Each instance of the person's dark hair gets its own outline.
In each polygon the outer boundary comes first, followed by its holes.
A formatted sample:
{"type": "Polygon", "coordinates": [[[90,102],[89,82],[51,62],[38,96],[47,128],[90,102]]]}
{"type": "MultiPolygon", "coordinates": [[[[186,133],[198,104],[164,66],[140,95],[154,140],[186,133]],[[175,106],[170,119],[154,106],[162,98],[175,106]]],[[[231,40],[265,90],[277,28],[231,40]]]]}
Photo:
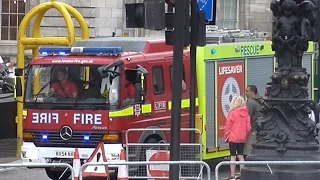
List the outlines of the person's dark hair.
{"type": "Polygon", "coordinates": [[[250,91],[254,92],[255,95],[257,95],[257,87],[254,85],[249,85],[246,87],[250,89],[250,91]]]}
{"type": "Polygon", "coordinates": [[[56,73],[61,72],[65,74],[67,74],[67,70],[64,68],[60,68],[56,70],[56,73]]]}

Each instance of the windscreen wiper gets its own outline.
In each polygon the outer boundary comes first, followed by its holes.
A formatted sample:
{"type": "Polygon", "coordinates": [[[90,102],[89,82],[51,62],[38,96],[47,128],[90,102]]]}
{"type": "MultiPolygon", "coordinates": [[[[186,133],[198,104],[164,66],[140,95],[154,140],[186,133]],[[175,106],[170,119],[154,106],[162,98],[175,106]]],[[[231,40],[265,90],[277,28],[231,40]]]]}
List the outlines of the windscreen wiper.
{"type": "Polygon", "coordinates": [[[85,89],[86,86],[90,84],[93,80],[95,80],[96,77],[94,77],[91,79],[86,83],[85,84],[81,90],[77,95],[74,105],[76,107],[77,104],[79,99],[80,99],[80,94],[82,94],[85,89]]]}
{"type": "Polygon", "coordinates": [[[35,106],[37,102],[37,99],[39,95],[51,82],[52,81],[49,81],[43,86],[42,87],[36,95],[34,95],[35,99],[34,104],[35,106]]]}

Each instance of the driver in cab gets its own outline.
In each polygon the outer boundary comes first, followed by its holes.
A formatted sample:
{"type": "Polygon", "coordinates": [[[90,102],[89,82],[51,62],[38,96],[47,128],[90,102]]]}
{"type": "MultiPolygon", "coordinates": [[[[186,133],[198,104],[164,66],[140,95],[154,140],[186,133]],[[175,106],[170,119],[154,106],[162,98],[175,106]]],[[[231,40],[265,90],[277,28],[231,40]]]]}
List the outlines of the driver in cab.
{"type": "Polygon", "coordinates": [[[50,89],[52,93],[54,93],[58,94],[59,97],[70,98],[76,97],[78,93],[76,84],[74,82],[67,79],[67,70],[65,69],[60,69],[58,70],[57,71],[57,77],[58,81],[52,84],[51,89],[50,89]]]}

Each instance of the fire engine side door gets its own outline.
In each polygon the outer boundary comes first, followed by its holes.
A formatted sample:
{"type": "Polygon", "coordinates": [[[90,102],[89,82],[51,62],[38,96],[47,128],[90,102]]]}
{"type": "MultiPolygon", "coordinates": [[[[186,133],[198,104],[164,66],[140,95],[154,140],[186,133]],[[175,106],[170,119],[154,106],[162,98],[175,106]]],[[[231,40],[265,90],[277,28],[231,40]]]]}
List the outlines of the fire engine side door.
{"type": "Polygon", "coordinates": [[[155,126],[158,126],[163,128],[166,127],[170,127],[170,124],[171,114],[168,108],[168,102],[170,98],[171,100],[170,86],[166,86],[168,85],[166,68],[165,62],[163,58],[149,62],[150,71],[149,76],[151,80],[152,84],[150,91],[149,89],[149,94],[151,94],[153,98],[152,109],[152,117],[154,120],[155,126]]]}
{"type": "MultiPolygon", "coordinates": [[[[189,99],[189,78],[189,73],[187,73],[189,69],[189,64],[184,55],[183,68],[183,79],[181,83],[182,83],[181,106],[181,127],[186,128],[190,127],[189,126],[189,107],[187,106],[189,99]]],[[[166,65],[166,70],[167,78],[166,76],[167,83],[171,91],[172,87],[173,67],[173,57],[168,57],[165,63],[166,65]]],[[[170,104],[169,110],[171,111],[172,105],[172,100],[171,96],[172,92],[170,92],[170,100],[169,104],[170,104]]]]}

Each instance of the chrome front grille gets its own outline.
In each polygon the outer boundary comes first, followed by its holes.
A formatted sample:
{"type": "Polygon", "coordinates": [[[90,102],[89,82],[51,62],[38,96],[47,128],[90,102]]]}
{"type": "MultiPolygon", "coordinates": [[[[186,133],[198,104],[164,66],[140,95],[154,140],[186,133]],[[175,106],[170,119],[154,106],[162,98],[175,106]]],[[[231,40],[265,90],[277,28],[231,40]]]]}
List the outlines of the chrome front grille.
{"type": "Polygon", "coordinates": [[[72,137],[68,140],[64,140],[60,137],[60,133],[58,132],[52,132],[46,133],[34,132],[32,133],[34,141],[34,142],[37,147],[63,147],[84,148],[95,148],[101,140],[103,138],[103,134],[90,134],[90,139],[88,140],[84,140],[84,135],[88,135],[88,133],[78,132],[73,132],[73,133],[72,137]],[[45,135],[48,137],[45,139],[43,139],[43,135],[45,135]]]}

